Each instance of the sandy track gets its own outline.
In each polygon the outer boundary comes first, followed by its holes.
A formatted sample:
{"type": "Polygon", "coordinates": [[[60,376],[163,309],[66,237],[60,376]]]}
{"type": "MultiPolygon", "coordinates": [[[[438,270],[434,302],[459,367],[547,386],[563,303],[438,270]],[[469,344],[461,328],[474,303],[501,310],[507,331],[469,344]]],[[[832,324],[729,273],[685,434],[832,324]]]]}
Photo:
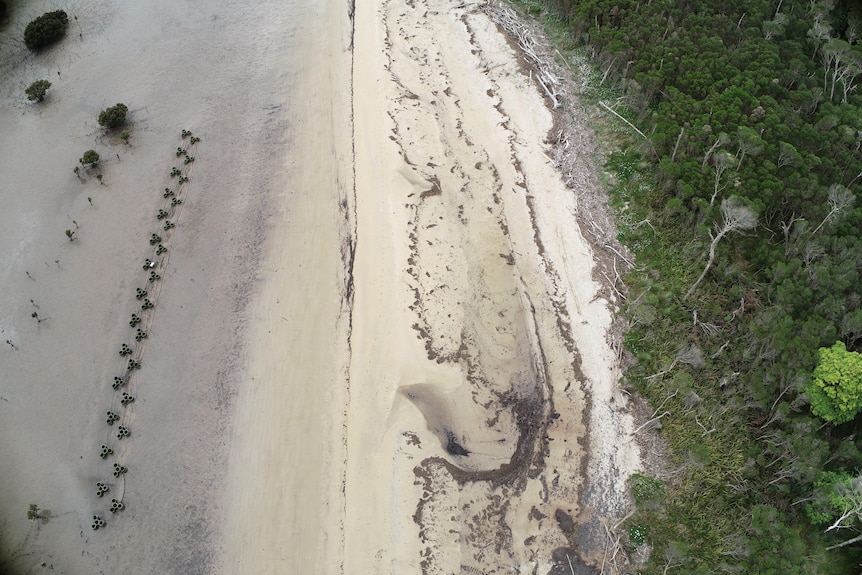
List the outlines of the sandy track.
{"type": "Polygon", "coordinates": [[[310,2],[306,10],[294,14],[300,24],[291,58],[301,66],[290,94],[297,107],[291,112],[293,144],[284,158],[272,220],[262,272],[263,288],[253,309],[248,368],[242,379],[232,441],[224,548],[225,573],[247,574],[316,573],[325,574],[342,572],[342,545],[344,432],[343,423],[348,394],[347,379],[350,280],[353,188],[350,88],[352,25],[345,2],[310,2]]]}
{"type": "Polygon", "coordinates": [[[624,478],[637,464],[635,446],[624,441],[631,422],[623,413],[624,402],[616,392],[615,357],[605,339],[611,316],[591,277],[592,255],[576,224],[577,194],[566,189],[546,153],[552,116],[504,37],[476,5],[439,0],[392,0],[365,3],[357,9],[355,107],[358,225],[348,434],[346,555],[357,572],[485,573],[546,571],[554,565],[600,560],[605,544],[600,520],[622,512],[624,478]],[[603,450],[601,466],[590,462],[590,448],[609,443],[617,448],[603,450]]]}

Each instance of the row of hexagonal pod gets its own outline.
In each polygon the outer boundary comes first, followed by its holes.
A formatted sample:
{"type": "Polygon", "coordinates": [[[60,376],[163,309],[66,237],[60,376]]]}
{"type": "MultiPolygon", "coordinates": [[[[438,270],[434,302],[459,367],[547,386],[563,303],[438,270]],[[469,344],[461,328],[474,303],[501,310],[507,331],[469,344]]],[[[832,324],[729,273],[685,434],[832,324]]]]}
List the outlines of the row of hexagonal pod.
{"type": "MultiPolygon", "coordinates": [[[[136,328],[135,341],[139,342],[147,337],[147,333],[136,327],[143,320],[136,314],[132,314],[129,326],[136,328]]],[[[147,298],[148,292],[138,287],[135,298],[142,301],[141,310],[153,309],[154,303],[147,298]]],[[[156,246],[156,255],[161,255],[167,252],[167,248],[163,245],[161,236],[154,233],[149,240],[150,246],[156,246]]],[[[158,265],[147,257],[143,265],[144,270],[150,270],[148,282],[152,283],[160,279],[160,275],[151,269],[158,265]]],[[[164,199],[171,198],[171,208],[182,204],[182,200],[176,197],[176,192],[166,187],[163,194],[164,199]]],[[[119,463],[113,463],[113,474],[116,479],[127,472],[127,468],[119,463]]],[[[125,509],[124,502],[113,498],[109,512],[114,513],[125,509]]],[[[117,440],[130,436],[130,430],[125,425],[118,425],[117,440]]],[[[99,515],[93,515],[92,529],[97,530],[105,525],[105,521],[99,515]]],[[[111,426],[120,419],[119,415],[109,410],[106,414],[106,423],[111,426]]],[[[189,180],[175,166],[170,173],[171,177],[180,176],[179,183],[181,185],[189,180]]],[[[108,485],[97,481],[97,496],[101,498],[110,489],[108,485]]],[[[100,447],[100,458],[105,459],[114,453],[110,447],[104,444],[100,447]]],[[[194,156],[189,156],[185,149],[177,147],[177,157],[185,154],[184,165],[194,161],[194,156]]],[[[115,377],[111,387],[116,390],[127,382],[128,372],[125,378],[115,377]]],[[[133,354],[133,350],[127,343],[121,345],[119,354],[124,357],[133,354]]],[[[125,407],[136,399],[124,391],[120,403],[125,407]]],[[[140,368],[140,362],[130,358],[127,365],[127,372],[140,368]]],[[[157,214],[157,220],[165,219],[170,214],[161,208],[157,214]]],[[[175,223],[167,219],[162,228],[167,231],[175,227],[175,223]]],[[[182,139],[191,136],[191,132],[183,129],[182,139]]],[[[195,145],[200,139],[192,135],[190,144],[195,145]]]]}

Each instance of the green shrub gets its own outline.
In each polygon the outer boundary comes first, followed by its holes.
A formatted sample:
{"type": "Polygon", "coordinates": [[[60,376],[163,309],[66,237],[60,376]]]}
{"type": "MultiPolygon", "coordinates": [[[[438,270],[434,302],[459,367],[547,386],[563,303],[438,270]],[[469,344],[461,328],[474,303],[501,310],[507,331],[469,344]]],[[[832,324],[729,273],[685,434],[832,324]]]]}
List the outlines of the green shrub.
{"type": "Polygon", "coordinates": [[[24,91],[30,101],[42,102],[48,89],[52,84],[46,80],[36,80],[24,91]]]}
{"type": "Polygon", "coordinates": [[[119,103],[114,106],[108,107],[99,114],[98,121],[99,125],[111,129],[121,126],[126,122],[126,116],[128,109],[126,105],[122,103],[119,103]]]}
{"type": "Polygon", "coordinates": [[[93,167],[97,164],[100,158],[98,153],[91,149],[84,152],[82,156],[79,161],[83,166],[88,164],[93,167]]]}
{"type": "Polygon", "coordinates": [[[25,29],[24,36],[25,44],[29,50],[35,50],[49,45],[59,40],[65,33],[68,23],[68,17],[65,11],[59,10],[46,13],[30,22],[25,29]]]}
{"type": "Polygon", "coordinates": [[[807,389],[811,403],[811,409],[814,414],[837,425],[852,420],[862,408],[862,354],[847,350],[843,342],[837,341],[832,348],[819,348],[819,362],[812,375],[812,381],[807,389]]]}
{"type": "Polygon", "coordinates": [[[639,507],[650,505],[659,505],[664,502],[666,494],[664,483],[660,480],[652,477],[640,474],[633,474],[630,479],[630,486],[633,498],[639,507]]]}

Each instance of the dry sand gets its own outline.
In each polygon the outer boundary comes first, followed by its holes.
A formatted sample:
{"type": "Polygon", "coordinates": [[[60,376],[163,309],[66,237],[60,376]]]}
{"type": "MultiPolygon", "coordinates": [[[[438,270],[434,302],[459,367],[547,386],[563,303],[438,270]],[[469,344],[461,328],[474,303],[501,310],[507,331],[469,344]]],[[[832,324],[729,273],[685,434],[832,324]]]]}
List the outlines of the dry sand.
{"type": "MultiPolygon", "coordinates": [[[[373,0],[357,3],[331,0],[241,3],[218,0],[202,6],[159,0],[150,3],[68,2],[64,7],[74,19],[64,42],[35,57],[10,39],[2,42],[0,104],[0,341],[12,340],[0,353],[0,571],[79,573],[583,573],[607,560],[604,525],[625,512],[624,478],[639,466],[625,399],[617,390],[617,360],[606,337],[614,307],[593,279],[594,255],[575,221],[582,189],[567,189],[548,154],[553,117],[519,56],[477,3],[442,0],[373,0]],[[200,136],[171,232],[162,232],[154,214],[161,206],[183,127],[200,136]],[[170,250],[159,261],[154,310],[141,312],[133,290],[148,286],[142,259],[155,256],[147,240],[154,231],[163,234],[170,250]],[[111,139],[94,123],[99,110],[120,101],[130,106],[131,146],[111,139]],[[124,388],[138,399],[124,409],[110,383],[128,361],[117,354],[122,343],[132,345],[142,364],[124,388]],[[104,184],[71,173],[77,159],[89,147],[103,155],[104,184]],[[55,83],[43,105],[26,103],[23,88],[42,76],[55,83]],[[120,441],[103,420],[106,408],[119,412],[132,435],[120,441]],[[137,344],[127,319],[140,312],[150,337],[137,344]],[[30,502],[51,511],[47,522],[25,519],[30,502]],[[109,498],[120,496],[128,507],[116,515],[108,514],[109,498]],[[95,497],[96,480],[112,484],[106,498],[95,497]],[[111,476],[114,461],[129,466],[125,479],[111,476]],[[109,524],[95,533],[89,526],[95,512],[109,524]],[[101,442],[116,450],[106,462],[97,457],[101,442]]],[[[18,12],[3,34],[21,36],[24,22],[56,5],[37,1],[18,12]]]]}
{"type": "MultiPolygon", "coordinates": [[[[305,43],[339,44],[316,28],[324,19],[319,2],[143,2],[89,1],[61,3],[71,17],[66,39],[42,54],[31,55],[21,44],[23,25],[57,3],[33,1],[13,10],[13,22],[3,30],[0,108],[0,342],[11,339],[0,351],[0,572],[41,573],[43,562],[57,573],[212,573],[221,571],[227,499],[227,473],[237,395],[244,391],[249,355],[244,334],[257,309],[249,303],[270,270],[262,260],[270,228],[283,222],[284,196],[312,196],[335,184],[310,172],[303,188],[287,188],[289,151],[329,148],[325,140],[309,149],[307,103],[294,94],[316,66],[305,43]],[[163,278],[154,310],[142,315],[134,289],[148,286],[142,260],[155,257],[147,239],[156,231],[167,237],[155,215],[165,202],[161,190],[177,181],[169,177],[185,127],[201,137],[179,217],[158,270],[163,278]],[[138,399],[124,410],[111,386],[114,375],[124,375],[126,360],[118,355],[122,342],[136,346],[128,320],[134,311],[143,316],[150,336],[137,348],[142,365],[125,388],[138,399]],[[129,105],[130,147],[105,136],[95,121],[100,110],[119,101],[129,105]],[[92,176],[81,182],[71,170],[88,147],[102,154],[103,186],[92,176]],[[26,101],[22,90],[38,77],[54,83],[40,106],[26,101]],[[104,420],[108,408],[121,414],[132,435],[119,442],[104,420]],[[45,523],[25,519],[30,502],[52,512],[45,523]],[[120,496],[127,508],[115,516],[109,513],[110,498],[120,496]],[[114,461],[129,467],[125,480],[115,480],[111,472],[114,461]],[[94,512],[106,517],[107,527],[94,533],[90,526],[94,512]],[[103,462],[98,455],[100,443],[110,443],[116,456],[103,462]],[[96,498],[96,481],[112,484],[106,498],[96,498]],[[63,233],[79,224],[74,243],[63,233]],[[36,324],[32,298],[45,322],[36,324]]],[[[318,254],[312,225],[306,238],[284,250],[318,254]]],[[[332,91],[327,83],[312,100],[324,109],[332,91]]],[[[338,204],[330,201],[329,212],[337,214],[338,204]]],[[[342,271],[332,264],[332,278],[342,271]]]]}

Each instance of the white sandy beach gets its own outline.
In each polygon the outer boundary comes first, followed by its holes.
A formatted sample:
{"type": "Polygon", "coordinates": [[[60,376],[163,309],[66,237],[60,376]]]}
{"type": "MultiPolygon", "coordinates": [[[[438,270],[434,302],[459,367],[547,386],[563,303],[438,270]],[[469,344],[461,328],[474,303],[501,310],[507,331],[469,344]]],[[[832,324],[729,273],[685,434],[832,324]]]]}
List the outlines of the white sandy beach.
{"type": "Polygon", "coordinates": [[[39,0],[14,13],[0,44],[0,119],[0,343],[0,401],[0,572],[17,573],[288,573],[589,573],[606,559],[605,525],[626,514],[625,478],[640,466],[627,403],[618,389],[619,368],[607,336],[616,304],[593,278],[594,253],[577,225],[579,198],[596,179],[585,175],[581,189],[566,188],[547,141],[554,117],[524,62],[478,3],[443,0],[371,0],[353,5],[346,0],[180,3],[69,2],[60,6],[39,0]],[[45,52],[32,56],[18,39],[27,20],[57,6],[70,13],[67,38],[45,52]],[[128,104],[131,136],[128,147],[95,124],[100,110],[119,101],[128,104]],[[88,147],[102,155],[101,166],[81,179],[71,171],[88,147]],[[23,88],[39,77],[54,83],[44,103],[27,103],[23,88]],[[137,342],[128,318],[140,314],[149,337],[137,342]],[[123,344],[130,345],[142,368],[127,373],[123,344]],[[29,503],[51,512],[43,521],[26,519],[29,503]],[[167,208],[177,227],[165,231],[155,212],[167,208]],[[156,259],[160,279],[149,283],[144,258],[156,259]],[[155,307],[141,311],[137,288],[147,289],[155,307]],[[184,203],[171,207],[161,191],[173,186],[184,203]],[[168,251],[157,256],[147,239],[159,233],[168,251]],[[190,181],[179,187],[168,171],[177,164],[190,181]],[[183,128],[202,138],[193,148],[179,134],[183,128]],[[174,152],[184,146],[196,159],[185,165],[174,152]],[[122,499],[126,509],[110,514],[110,498],[122,499]],[[108,428],[105,410],[118,412],[121,421],[108,428]],[[128,466],[126,476],[112,477],[114,462],[128,466]],[[90,529],[94,513],[106,519],[104,529],[90,529]],[[96,497],[97,480],[111,486],[104,498],[96,497]],[[115,450],[105,461],[98,456],[101,443],[115,450]],[[116,375],[127,381],[118,391],[110,386],[116,375]],[[120,423],[132,433],[117,440],[120,423]],[[123,391],[137,399],[121,406],[123,391]]]}

